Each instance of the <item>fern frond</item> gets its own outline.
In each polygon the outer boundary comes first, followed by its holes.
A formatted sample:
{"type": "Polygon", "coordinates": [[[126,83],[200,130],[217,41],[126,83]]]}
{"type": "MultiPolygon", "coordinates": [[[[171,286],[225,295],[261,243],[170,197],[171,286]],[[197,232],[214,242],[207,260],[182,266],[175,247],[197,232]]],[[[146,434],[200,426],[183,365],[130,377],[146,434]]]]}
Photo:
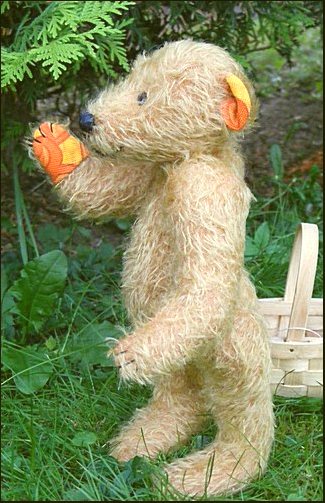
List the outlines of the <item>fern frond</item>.
{"type": "Polygon", "coordinates": [[[3,88],[18,81],[22,81],[26,73],[30,77],[32,77],[32,73],[29,66],[33,66],[35,63],[31,59],[28,54],[19,52],[9,51],[5,48],[1,46],[1,58],[2,62],[1,69],[1,87],[3,88]]]}
{"type": "Polygon", "coordinates": [[[74,73],[80,69],[81,65],[85,60],[89,60],[92,67],[98,72],[102,72],[109,76],[116,75],[112,68],[112,64],[118,63],[124,70],[128,69],[126,53],[123,43],[125,36],[125,29],[133,19],[125,19],[116,21],[115,17],[121,15],[135,2],[127,1],[118,2],[102,1],[95,1],[91,2],[83,1],[52,1],[32,20],[30,20],[30,9],[18,25],[14,41],[11,46],[4,49],[1,86],[5,88],[23,80],[25,76],[32,77],[31,66],[39,64],[48,73],[52,80],[57,80],[71,66],[74,73]]]}
{"type": "Polygon", "coordinates": [[[49,67],[49,70],[53,76],[54,80],[57,80],[60,76],[67,68],[66,63],[70,64],[73,61],[77,61],[84,56],[80,46],[76,43],[68,43],[63,41],[64,37],[51,41],[51,42],[41,49],[33,49],[29,52],[33,54],[33,59],[37,62],[42,62],[42,67],[49,67]]]}

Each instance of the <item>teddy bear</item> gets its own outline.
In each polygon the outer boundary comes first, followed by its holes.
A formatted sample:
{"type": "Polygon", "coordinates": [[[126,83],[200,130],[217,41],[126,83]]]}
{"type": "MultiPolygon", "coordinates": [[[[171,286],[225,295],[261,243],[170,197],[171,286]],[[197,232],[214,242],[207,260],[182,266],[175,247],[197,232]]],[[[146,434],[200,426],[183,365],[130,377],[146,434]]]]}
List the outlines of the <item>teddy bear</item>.
{"type": "Polygon", "coordinates": [[[60,198],[77,219],[103,219],[108,216],[122,217],[133,215],[135,219],[123,261],[122,290],[132,329],[118,341],[113,350],[115,363],[122,381],[148,384],[153,387],[152,397],[146,407],[138,411],[111,442],[111,455],[122,462],[139,455],[151,458],[177,448],[201,431],[207,418],[212,418],[217,426],[216,438],[207,446],[164,466],[169,482],[180,493],[193,496],[226,494],[238,491],[265,471],[273,439],[274,421],[269,376],[271,362],[268,338],[263,319],[258,312],[256,292],[244,267],[245,223],[253,197],[244,179],[244,163],[240,146],[244,131],[250,129],[256,118],[257,102],[252,85],[239,64],[223,49],[212,44],[185,39],[165,44],[151,53],[139,54],[125,78],[101,92],[80,115],[80,126],[84,133],[84,142],[80,141],[61,125],[45,122],[34,131],[32,147],[34,156],[49,175],[60,198]]]}

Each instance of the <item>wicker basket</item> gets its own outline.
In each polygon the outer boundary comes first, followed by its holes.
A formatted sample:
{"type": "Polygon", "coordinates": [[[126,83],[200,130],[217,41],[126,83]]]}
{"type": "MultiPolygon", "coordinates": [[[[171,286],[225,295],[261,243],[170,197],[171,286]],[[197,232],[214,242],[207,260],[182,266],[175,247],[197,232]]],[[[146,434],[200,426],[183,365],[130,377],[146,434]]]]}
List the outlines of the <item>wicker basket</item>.
{"type": "Polygon", "coordinates": [[[323,354],[323,299],[311,298],[316,271],[318,251],[318,230],[317,225],[302,223],[297,230],[290,261],[284,298],[259,299],[259,304],[266,321],[270,338],[273,367],[271,378],[271,386],[274,393],[281,396],[288,397],[306,396],[313,397],[323,397],[323,391],[323,362],[322,358],[323,354]]]}

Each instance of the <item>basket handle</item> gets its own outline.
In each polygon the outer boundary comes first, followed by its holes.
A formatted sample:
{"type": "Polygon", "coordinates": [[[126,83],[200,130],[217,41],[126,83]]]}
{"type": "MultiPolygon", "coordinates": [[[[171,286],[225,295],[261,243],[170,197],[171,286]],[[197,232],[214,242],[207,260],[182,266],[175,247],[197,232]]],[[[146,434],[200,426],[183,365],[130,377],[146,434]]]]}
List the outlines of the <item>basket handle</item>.
{"type": "Polygon", "coordinates": [[[305,331],[300,328],[306,328],[308,317],[309,306],[313,291],[316,272],[318,253],[318,227],[314,224],[301,223],[297,229],[291,255],[284,296],[284,301],[292,303],[291,313],[288,324],[288,318],[282,317],[280,321],[280,325],[279,329],[288,329],[284,339],[288,341],[303,341],[305,336],[305,331]],[[294,330],[297,326],[301,330],[294,330]]]}

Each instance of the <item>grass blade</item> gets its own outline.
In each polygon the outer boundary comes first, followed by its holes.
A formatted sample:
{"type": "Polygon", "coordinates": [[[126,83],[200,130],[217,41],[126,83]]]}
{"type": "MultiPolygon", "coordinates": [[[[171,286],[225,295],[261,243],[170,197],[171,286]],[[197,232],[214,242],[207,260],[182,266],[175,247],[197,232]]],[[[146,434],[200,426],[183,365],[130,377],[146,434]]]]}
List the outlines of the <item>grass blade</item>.
{"type": "Polygon", "coordinates": [[[23,223],[22,198],[19,182],[17,166],[14,161],[14,166],[13,170],[14,170],[13,176],[14,180],[14,189],[15,207],[16,213],[19,242],[20,250],[23,264],[25,265],[28,261],[28,253],[26,239],[25,231],[23,223]]]}
{"type": "Polygon", "coordinates": [[[30,236],[31,242],[33,246],[36,257],[39,257],[39,253],[37,244],[33,230],[28,213],[26,207],[25,202],[19,186],[20,194],[21,198],[20,198],[22,210],[26,225],[28,231],[30,236]]]}

